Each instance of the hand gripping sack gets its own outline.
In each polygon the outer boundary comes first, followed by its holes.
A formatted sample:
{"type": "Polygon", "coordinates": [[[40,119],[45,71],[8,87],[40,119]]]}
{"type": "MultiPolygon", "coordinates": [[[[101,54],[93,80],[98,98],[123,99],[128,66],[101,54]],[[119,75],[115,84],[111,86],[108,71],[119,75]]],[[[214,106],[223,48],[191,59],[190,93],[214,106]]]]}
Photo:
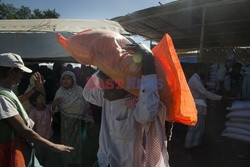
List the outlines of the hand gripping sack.
{"type": "MultiPolygon", "coordinates": [[[[59,34],[58,37],[59,42],[62,44],[69,54],[81,64],[87,64],[96,66],[111,78],[121,80],[118,84],[132,94],[138,96],[139,94],[139,86],[137,82],[134,82],[135,85],[131,86],[129,80],[132,79],[140,79],[142,74],[141,71],[142,65],[134,60],[134,55],[128,53],[123,50],[122,47],[131,42],[125,38],[125,37],[117,33],[111,31],[98,29],[91,30],[86,30],[70,37],[66,39],[59,34]]],[[[181,67],[170,37],[167,34],[163,39],[153,50],[155,58],[155,65],[158,79],[163,79],[163,88],[159,90],[160,99],[168,109],[166,120],[173,122],[179,122],[188,125],[195,125],[197,118],[197,111],[192,96],[188,87],[181,67]]]]}

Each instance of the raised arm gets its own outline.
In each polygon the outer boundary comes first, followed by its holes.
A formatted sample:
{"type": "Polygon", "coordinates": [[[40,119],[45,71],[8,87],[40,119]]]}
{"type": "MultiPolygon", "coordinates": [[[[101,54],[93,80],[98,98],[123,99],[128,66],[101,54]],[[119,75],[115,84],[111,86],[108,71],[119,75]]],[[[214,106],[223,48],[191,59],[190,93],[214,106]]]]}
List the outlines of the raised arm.
{"type": "Polygon", "coordinates": [[[40,73],[38,72],[36,72],[33,77],[34,77],[35,83],[35,87],[28,92],[18,97],[21,103],[22,103],[27,100],[28,100],[28,98],[34,94],[34,93],[42,88],[45,82],[45,80],[43,80],[40,73]]]}

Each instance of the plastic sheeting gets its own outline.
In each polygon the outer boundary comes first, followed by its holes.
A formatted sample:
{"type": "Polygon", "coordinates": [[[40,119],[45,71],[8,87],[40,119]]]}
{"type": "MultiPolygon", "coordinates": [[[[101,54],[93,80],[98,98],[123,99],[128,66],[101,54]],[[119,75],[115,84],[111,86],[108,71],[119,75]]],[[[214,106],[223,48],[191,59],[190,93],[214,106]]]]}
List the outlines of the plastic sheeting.
{"type": "MultiPolygon", "coordinates": [[[[0,53],[11,52],[19,54],[23,59],[28,58],[50,58],[65,57],[69,57],[68,53],[58,44],[56,37],[57,34],[52,32],[47,32],[49,33],[0,33],[0,53]]],[[[71,33],[64,33],[65,36],[69,36],[73,34],[71,33]]]]}
{"type": "Polygon", "coordinates": [[[63,49],[57,41],[56,37],[58,32],[62,34],[66,37],[71,35],[84,29],[94,28],[98,28],[107,30],[111,30],[123,34],[128,34],[120,25],[120,24],[114,21],[104,20],[91,20],[69,19],[32,19],[30,20],[0,20],[0,53],[9,52],[13,52],[19,54],[24,59],[39,59],[43,59],[50,58],[50,60],[58,60],[58,58],[70,58],[69,54],[63,49]]]}

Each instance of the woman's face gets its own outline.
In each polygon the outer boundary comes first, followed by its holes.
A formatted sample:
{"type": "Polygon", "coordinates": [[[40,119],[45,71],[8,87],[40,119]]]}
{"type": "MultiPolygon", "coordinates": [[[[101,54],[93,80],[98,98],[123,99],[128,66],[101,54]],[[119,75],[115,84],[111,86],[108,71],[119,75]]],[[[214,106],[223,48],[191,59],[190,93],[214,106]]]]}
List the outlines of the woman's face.
{"type": "Polygon", "coordinates": [[[62,79],[62,85],[65,89],[69,89],[72,88],[73,84],[73,80],[71,76],[67,75],[64,75],[62,79]]]}

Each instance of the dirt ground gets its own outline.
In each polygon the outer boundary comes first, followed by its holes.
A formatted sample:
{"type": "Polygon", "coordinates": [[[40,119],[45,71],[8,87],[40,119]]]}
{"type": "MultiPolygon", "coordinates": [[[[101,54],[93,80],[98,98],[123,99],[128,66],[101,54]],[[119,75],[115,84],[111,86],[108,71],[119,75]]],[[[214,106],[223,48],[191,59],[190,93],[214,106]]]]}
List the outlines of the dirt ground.
{"type": "Polygon", "coordinates": [[[227,138],[221,136],[221,132],[223,131],[225,127],[224,125],[226,120],[225,117],[227,113],[222,103],[216,102],[209,102],[207,112],[205,129],[204,142],[200,147],[189,150],[184,148],[184,141],[187,128],[185,125],[175,123],[174,126],[172,141],[169,144],[170,167],[250,167],[250,144],[240,141],[227,138]]]}
{"type": "MultiPolygon", "coordinates": [[[[240,141],[227,138],[221,136],[221,133],[224,129],[225,119],[227,112],[222,104],[214,102],[210,102],[208,105],[208,109],[206,119],[204,142],[202,146],[194,149],[188,150],[184,148],[184,143],[185,135],[188,127],[182,124],[174,123],[173,136],[171,141],[168,146],[170,166],[173,167],[250,167],[250,143],[245,143],[240,141]]],[[[90,155],[88,155],[86,160],[86,153],[82,155],[85,167],[92,167],[92,164],[97,160],[96,154],[98,147],[98,138],[99,128],[100,127],[96,126],[89,130],[89,139],[85,145],[84,149],[90,151],[90,155]]],[[[62,160],[59,154],[55,154],[54,157],[53,167],[62,167],[62,160]]]]}

